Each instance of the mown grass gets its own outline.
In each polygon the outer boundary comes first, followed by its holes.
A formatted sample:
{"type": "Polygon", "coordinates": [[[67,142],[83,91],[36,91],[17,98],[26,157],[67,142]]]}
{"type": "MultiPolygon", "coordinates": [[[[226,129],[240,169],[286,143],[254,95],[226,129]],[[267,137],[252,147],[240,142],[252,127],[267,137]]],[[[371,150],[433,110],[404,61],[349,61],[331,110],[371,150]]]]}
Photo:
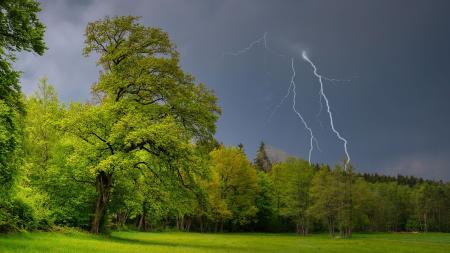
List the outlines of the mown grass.
{"type": "Polygon", "coordinates": [[[211,234],[189,233],[151,233],[129,232],[115,232],[110,236],[96,236],[80,232],[68,232],[64,233],[58,232],[35,232],[31,233],[21,233],[5,235],[0,235],[0,252],[4,253],[15,252],[33,253],[38,252],[62,252],[66,253],[95,252],[122,252],[150,252],[154,253],[167,252],[194,252],[198,253],[209,252],[280,252],[284,253],[297,252],[305,253],[312,252],[341,252],[352,253],[377,252],[390,253],[441,252],[450,252],[450,234],[435,233],[417,234],[398,233],[368,234],[355,234],[352,239],[341,239],[331,238],[326,235],[315,235],[304,237],[291,234],[211,234]]]}

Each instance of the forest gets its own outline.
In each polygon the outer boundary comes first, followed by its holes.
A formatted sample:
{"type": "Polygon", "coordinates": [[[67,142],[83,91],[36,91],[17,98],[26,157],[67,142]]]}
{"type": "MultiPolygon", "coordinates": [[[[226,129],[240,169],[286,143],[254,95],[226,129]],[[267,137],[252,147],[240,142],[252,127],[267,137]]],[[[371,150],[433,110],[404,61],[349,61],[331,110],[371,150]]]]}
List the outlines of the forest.
{"type": "Polygon", "coordinates": [[[194,77],[180,67],[180,55],[167,33],[160,28],[144,26],[136,16],[107,17],[86,24],[83,55],[96,58],[100,70],[97,82],[91,86],[92,98],[88,101],[60,101],[57,90],[44,76],[32,95],[24,95],[19,82],[21,71],[13,68],[17,53],[33,53],[41,55],[47,50],[44,39],[45,26],[38,20],[39,4],[33,0],[5,0],[0,3],[0,232],[29,231],[48,231],[62,227],[78,228],[96,234],[120,230],[223,232],[293,232],[303,235],[315,233],[328,233],[332,236],[349,237],[355,232],[450,232],[450,183],[423,179],[410,176],[390,176],[362,173],[345,161],[332,165],[319,163],[311,164],[306,160],[294,156],[280,161],[271,160],[263,141],[253,160],[247,157],[244,145],[226,146],[215,139],[216,123],[222,113],[216,95],[202,83],[197,83],[194,77]]]}

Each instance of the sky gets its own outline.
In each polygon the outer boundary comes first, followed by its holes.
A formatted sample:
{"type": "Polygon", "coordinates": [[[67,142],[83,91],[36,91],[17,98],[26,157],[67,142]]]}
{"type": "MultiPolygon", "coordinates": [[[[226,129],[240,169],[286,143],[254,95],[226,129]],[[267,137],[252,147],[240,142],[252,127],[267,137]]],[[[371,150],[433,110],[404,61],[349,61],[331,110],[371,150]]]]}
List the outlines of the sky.
{"type": "Polygon", "coordinates": [[[376,0],[371,1],[349,0],[334,1],[316,0],[303,1],[249,0],[244,1],[174,0],[127,1],[119,0],[41,0],[43,11],[38,15],[47,28],[45,38],[49,49],[44,56],[21,54],[15,66],[24,73],[21,80],[24,93],[30,94],[35,90],[39,79],[45,75],[55,87],[62,101],[87,101],[90,97],[90,86],[98,79],[99,71],[95,56],[83,57],[84,30],[88,22],[98,20],[106,16],[129,15],[140,16],[143,25],[159,27],[166,31],[180,52],[182,68],[215,92],[223,111],[217,126],[216,138],[228,146],[243,143],[247,154],[252,160],[261,140],[275,150],[308,159],[309,135],[292,109],[292,96],[285,100],[272,117],[271,113],[287,92],[292,74],[290,58],[294,59],[296,91],[296,108],[303,116],[317,138],[321,151],[314,149],[311,162],[323,162],[332,165],[346,158],[342,144],[331,131],[329,118],[324,110],[320,115],[319,84],[310,65],[301,59],[301,51],[305,50],[322,75],[351,81],[341,82],[324,81],[324,90],[328,97],[336,128],[348,142],[348,150],[355,168],[360,172],[413,175],[433,179],[450,180],[450,36],[450,2],[445,0],[376,0]],[[264,49],[264,43],[257,43],[244,54],[232,55],[266,34],[268,50],[264,49]]]}

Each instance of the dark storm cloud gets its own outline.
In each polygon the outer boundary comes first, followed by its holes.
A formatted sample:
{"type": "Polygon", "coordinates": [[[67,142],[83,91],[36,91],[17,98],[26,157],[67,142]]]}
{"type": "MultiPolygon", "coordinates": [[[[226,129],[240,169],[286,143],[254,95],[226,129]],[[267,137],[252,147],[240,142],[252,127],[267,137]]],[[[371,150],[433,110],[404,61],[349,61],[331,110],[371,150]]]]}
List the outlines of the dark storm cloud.
{"type": "Polygon", "coordinates": [[[17,65],[25,73],[22,79],[24,92],[31,93],[39,77],[47,75],[64,100],[83,100],[90,97],[89,87],[98,77],[95,59],[81,56],[84,28],[88,22],[110,15],[138,15],[146,25],[158,26],[167,31],[178,46],[184,68],[217,92],[224,113],[219,122],[217,138],[227,144],[245,143],[248,155],[252,158],[260,140],[283,149],[290,154],[306,157],[308,149],[308,135],[286,102],[268,124],[267,119],[273,107],[286,92],[291,74],[288,60],[267,52],[258,44],[247,54],[234,57],[224,55],[224,53],[241,49],[267,31],[269,45],[274,51],[296,57],[298,107],[310,124],[318,137],[323,152],[313,153],[313,160],[334,163],[344,157],[342,146],[330,131],[326,114],[316,117],[319,107],[317,82],[313,77],[311,68],[297,57],[301,49],[305,49],[324,75],[341,78],[358,77],[349,83],[327,83],[325,87],[334,113],[336,126],[350,142],[349,151],[357,168],[362,171],[377,171],[389,173],[411,173],[422,176],[449,179],[450,135],[447,127],[450,123],[448,97],[450,93],[449,77],[450,61],[450,4],[446,1],[197,1],[105,1],[75,1],[43,0],[41,18],[47,26],[46,40],[50,48],[44,57],[22,55],[17,65]]]}

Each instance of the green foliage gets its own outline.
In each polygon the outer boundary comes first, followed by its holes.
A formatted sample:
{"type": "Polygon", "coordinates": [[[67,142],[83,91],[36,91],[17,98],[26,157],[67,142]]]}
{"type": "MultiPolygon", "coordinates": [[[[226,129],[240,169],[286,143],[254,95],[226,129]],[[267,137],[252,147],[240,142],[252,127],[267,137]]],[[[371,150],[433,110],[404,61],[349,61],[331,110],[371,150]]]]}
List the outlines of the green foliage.
{"type": "Polygon", "coordinates": [[[0,232],[8,232],[20,230],[30,230],[35,228],[35,220],[33,211],[32,207],[19,198],[17,198],[7,201],[0,201],[0,232]]]}
{"type": "Polygon", "coordinates": [[[377,231],[375,217],[379,217],[378,213],[381,200],[380,196],[378,194],[374,189],[373,185],[367,182],[361,178],[357,178],[354,183],[352,188],[353,206],[353,227],[358,231],[377,231]]]}
{"type": "Polygon", "coordinates": [[[255,204],[256,197],[259,190],[256,172],[255,168],[250,163],[241,149],[230,147],[223,147],[223,146],[211,152],[211,179],[207,187],[209,194],[213,218],[220,226],[221,231],[224,223],[229,222],[234,225],[243,225],[249,223],[255,216],[258,210],[255,204]]]}
{"type": "Polygon", "coordinates": [[[258,184],[259,190],[258,194],[256,198],[256,207],[258,210],[257,215],[256,213],[255,227],[257,231],[273,231],[274,229],[276,216],[274,204],[274,198],[273,193],[274,189],[273,184],[270,178],[267,173],[261,172],[257,172],[258,184]]]}
{"type": "Polygon", "coordinates": [[[354,207],[353,198],[353,191],[352,187],[353,183],[352,172],[352,168],[350,167],[344,172],[338,164],[333,170],[329,170],[326,166],[322,166],[313,179],[310,191],[312,204],[308,209],[308,212],[311,216],[320,221],[327,226],[330,234],[334,236],[338,229],[343,237],[351,236],[353,225],[353,211],[354,207]]]}
{"type": "Polygon", "coordinates": [[[312,184],[310,191],[311,196],[312,200],[312,205],[308,209],[308,213],[315,218],[321,221],[327,225],[330,233],[334,234],[337,222],[338,206],[340,195],[340,190],[338,184],[337,178],[333,176],[333,175],[326,166],[322,166],[313,179],[312,184]]]}
{"type": "Polygon", "coordinates": [[[306,161],[293,158],[290,158],[282,163],[274,165],[272,169],[271,176],[274,181],[275,189],[277,196],[277,207],[279,214],[292,220],[296,225],[297,233],[308,234],[310,223],[310,218],[307,212],[307,210],[311,204],[310,196],[309,192],[311,185],[314,172],[313,167],[306,161]]]}
{"type": "Polygon", "coordinates": [[[45,26],[37,19],[37,14],[40,10],[39,3],[34,0],[4,0],[0,2],[0,99],[8,106],[22,112],[21,95],[20,86],[18,82],[20,72],[13,70],[11,65],[15,58],[15,53],[23,51],[34,52],[40,55],[45,51],[44,34],[45,26]]]}
{"type": "MultiPolygon", "coordinates": [[[[107,211],[111,194],[115,194],[115,188],[128,180],[117,177],[130,177],[137,180],[137,173],[143,170],[142,177],[154,177],[164,183],[177,181],[185,187],[190,187],[198,169],[197,162],[200,158],[195,151],[195,140],[206,141],[212,138],[220,109],[216,104],[216,97],[201,84],[195,84],[193,77],[183,72],[179,65],[178,53],[165,32],[156,28],[145,27],[137,23],[138,18],[126,17],[107,18],[87,24],[84,55],[96,52],[100,56],[98,62],[103,68],[99,81],[92,87],[93,93],[97,95],[95,103],[71,103],[61,124],[62,128],[76,139],[69,162],[82,163],[80,175],[84,175],[88,181],[94,181],[98,196],[92,226],[92,232],[98,233],[100,224],[107,211]]],[[[128,194],[122,187],[121,193],[128,194]]]]}
{"type": "Polygon", "coordinates": [[[24,112],[22,100],[22,95],[19,83],[20,72],[14,70],[12,65],[15,60],[15,53],[25,51],[34,52],[41,55],[46,48],[43,40],[44,34],[44,27],[37,18],[37,14],[40,10],[38,2],[33,0],[4,0],[0,2],[0,201],[0,230],[7,231],[17,229],[22,229],[29,228],[33,222],[30,207],[14,196],[14,187],[18,180],[18,169],[21,164],[21,151],[22,129],[23,125],[22,118],[24,112]]]}
{"type": "Polygon", "coordinates": [[[88,214],[93,207],[88,204],[94,190],[93,183],[89,184],[84,176],[79,174],[83,165],[77,162],[70,162],[69,158],[72,151],[74,139],[69,137],[59,130],[58,124],[63,118],[65,114],[65,108],[59,104],[56,91],[43,77],[36,92],[25,100],[27,113],[25,119],[25,125],[24,152],[25,156],[23,168],[25,178],[21,179],[21,194],[36,211],[39,226],[45,229],[50,227],[54,224],[86,227],[89,220],[88,214]]]}
{"type": "Polygon", "coordinates": [[[43,38],[45,27],[39,20],[36,14],[41,10],[38,2],[31,0],[5,0],[0,3],[1,14],[0,19],[1,28],[0,33],[0,47],[11,52],[26,51],[32,51],[36,53],[41,54],[45,51],[46,47],[43,38]]]}
{"type": "Polygon", "coordinates": [[[38,89],[34,94],[26,99],[25,103],[27,113],[25,119],[24,139],[25,165],[27,176],[30,180],[30,183],[38,187],[45,189],[46,185],[38,185],[45,183],[49,177],[47,174],[52,165],[54,153],[56,152],[57,144],[60,138],[60,133],[57,131],[56,122],[62,118],[63,110],[58,100],[57,94],[52,85],[48,83],[46,78],[42,78],[40,82],[38,89]]]}
{"type": "Polygon", "coordinates": [[[85,55],[95,52],[101,54],[98,63],[104,70],[98,83],[93,86],[93,91],[102,98],[102,103],[110,101],[116,102],[121,109],[130,109],[144,112],[150,120],[156,120],[162,118],[171,117],[195,137],[199,139],[206,139],[211,138],[215,131],[215,125],[220,109],[216,103],[218,99],[202,84],[195,84],[192,76],[183,72],[179,65],[179,57],[174,45],[170,41],[167,34],[158,28],[146,27],[137,23],[139,18],[129,16],[125,17],[108,18],[88,24],[86,31],[86,46],[84,50],[85,55]]]}
{"type": "Polygon", "coordinates": [[[5,101],[0,99],[0,199],[10,198],[12,186],[17,182],[15,180],[17,176],[17,168],[20,163],[18,160],[18,153],[17,148],[19,144],[20,136],[19,126],[20,126],[19,117],[18,113],[5,103],[5,101]]]}
{"type": "Polygon", "coordinates": [[[2,204],[2,230],[33,229],[48,229],[56,225],[90,228],[98,194],[98,175],[114,178],[110,181],[107,205],[100,226],[107,230],[110,222],[113,229],[126,229],[134,226],[143,230],[165,230],[174,227],[180,230],[215,231],[219,230],[238,231],[254,230],[263,231],[296,231],[301,234],[328,229],[332,236],[339,231],[342,236],[349,236],[352,231],[448,231],[450,227],[448,217],[450,190],[449,184],[424,182],[411,185],[391,180],[377,182],[353,175],[351,166],[345,171],[338,165],[332,171],[326,166],[311,165],[305,160],[291,158],[281,163],[275,164],[269,173],[255,170],[240,148],[219,146],[208,154],[212,147],[217,146],[215,139],[193,142],[193,133],[188,131],[171,116],[145,124],[142,120],[149,116],[134,107],[127,115],[122,104],[106,102],[100,103],[72,103],[67,107],[60,104],[54,89],[43,79],[36,93],[24,100],[28,113],[24,119],[24,160],[20,185],[15,192],[21,202],[6,202],[2,204]],[[143,147],[136,144],[143,140],[149,141],[143,147]]]}

